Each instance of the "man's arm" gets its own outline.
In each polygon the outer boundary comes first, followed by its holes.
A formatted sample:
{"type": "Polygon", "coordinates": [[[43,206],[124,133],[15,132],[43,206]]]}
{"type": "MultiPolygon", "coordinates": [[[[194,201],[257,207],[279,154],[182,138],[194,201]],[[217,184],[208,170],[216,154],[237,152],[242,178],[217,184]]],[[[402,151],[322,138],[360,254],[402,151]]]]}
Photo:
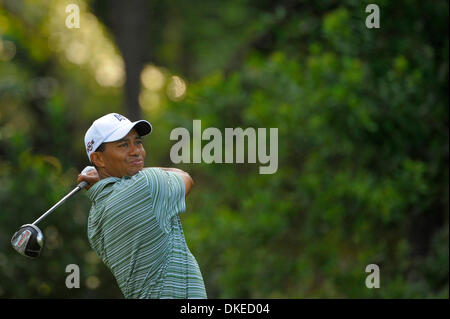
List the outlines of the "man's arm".
{"type": "Polygon", "coordinates": [[[184,183],[185,187],[185,195],[186,197],[189,193],[191,189],[194,184],[194,182],[192,178],[188,173],[176,168],[172,168],[158,167],[161,169],[166,171],[170,171],[175,173],[181,177],[184,183]]]}
{"type": "MultiPolygon", "coordinates": [[[[159,167],[160,169],[173,172],[179,175],[182,179],[184,183],[185,187],[185,196],[187,196],[194,185],[194,182],[192,178],[188,173],[176,168],[171,168],[159,167]]],[[[89,171],[84,175],[79,174],[77,179],[77,183],[80,183],[81,181],[85,181],[89,184],[86,188],[86,191],[87,190],[100,179],[97,171],[96,170],[93,170],[89,171]]]]}

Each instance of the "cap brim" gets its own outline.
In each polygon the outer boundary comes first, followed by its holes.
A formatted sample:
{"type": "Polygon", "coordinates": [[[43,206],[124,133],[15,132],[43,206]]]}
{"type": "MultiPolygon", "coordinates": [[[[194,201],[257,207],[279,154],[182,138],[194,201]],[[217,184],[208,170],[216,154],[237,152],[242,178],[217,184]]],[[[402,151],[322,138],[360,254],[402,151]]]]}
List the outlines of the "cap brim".
{"type": "Polygon", "coordinates": [[[140,136],[144,136],[150,134],[152,130],[152,126],[151,125],[148,121],[144,120],[140,120],[132,123],[134,124],[133,128],[135,128],[137,132],[140,136]]]}
{"type": "Polygon", "coordinates": [[[140,136],[144,136],[152,132],[152,127],[150,123],[148,121],[144,120],[138,120],[140,121],[133,122],[123,126],[118,129],[106,139],[105,138],[104,142],[113,142],[119,140],[124,137],[125,137],[134,127],[139,135],[140,136]]]}

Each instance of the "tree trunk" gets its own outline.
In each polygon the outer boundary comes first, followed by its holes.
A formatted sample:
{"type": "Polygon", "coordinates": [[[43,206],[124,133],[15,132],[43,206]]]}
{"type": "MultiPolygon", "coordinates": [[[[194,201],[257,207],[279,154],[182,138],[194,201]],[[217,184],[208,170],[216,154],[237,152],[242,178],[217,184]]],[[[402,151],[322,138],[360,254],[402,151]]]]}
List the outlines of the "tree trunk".
{"type": "Polygon", "coordinates": [[[149,40],[147,21],[146,17],[150,16],[149,11],[148,1],[142,0],[112,0],[109,4],[109,18],[116,40],[116,42],[122,54],[124,60],[126,77],[124,90],[124,106],[127,117],[133,121],[141,118],[141,110],[138,99],[140,91],[140,74],[144,64],[149,47],[148,46],[149,40]]]}

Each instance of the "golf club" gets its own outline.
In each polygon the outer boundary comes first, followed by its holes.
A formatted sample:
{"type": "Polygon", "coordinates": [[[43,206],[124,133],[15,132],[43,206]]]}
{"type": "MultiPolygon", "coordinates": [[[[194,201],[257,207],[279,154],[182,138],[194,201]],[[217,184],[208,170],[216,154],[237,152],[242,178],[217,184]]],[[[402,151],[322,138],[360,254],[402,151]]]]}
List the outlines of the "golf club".
{"type": "MultiPolygon", "coordinates": [[[[86,187],[88,183],[84,181],[80,183],[70,192],[59,201],[31,224],[26,224],[21,226],[19,230],[14,234],[11,240],[11,243],[14,249],[22,255],[28,257],[34,258],[39,257],[44,245],[44,237],[42,232],[36,225],[44,219],[58,207],[67,199],[80,190],[86,187]]],[[[86,175],[87,171],[94,170],[96,169],[92,166],[86,166],[81,173],[82,175],[86,175]]]]}

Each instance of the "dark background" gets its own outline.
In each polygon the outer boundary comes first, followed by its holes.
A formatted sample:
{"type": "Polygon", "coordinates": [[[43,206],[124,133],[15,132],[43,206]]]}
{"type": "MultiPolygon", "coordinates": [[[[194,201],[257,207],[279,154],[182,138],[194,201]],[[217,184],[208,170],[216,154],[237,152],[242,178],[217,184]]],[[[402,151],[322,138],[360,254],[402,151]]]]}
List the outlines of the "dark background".
{"type": "Polygon", "coordinates": [[[89,163],[83,145],[84,132],[97,117],[116,111],[134,120],[144,118],[151,122],[155,131],[145,139],[148,166],[178,167],[189,172],[197,184],[187,199],[187,212],[181,215],[187,242],[202,271],[209,298],[449,298],[448,77],[448,1],[375,1],[380,9],[380,29],[369,29],[365,27],[367,1],[254,1],[244,0],[178,1],[50,1],[0,0],[0,298],[123,298],[111,274],[90,248],[85,234],[90,202],[84,194],[76,194],[40,225],[47,242],[42,257],[33,261],[17,254],[10,245],[10,238],[20,225],[32,222],[75,186],[77,173],[89,163]],[[202,128],[215,127],[223,132],[226,127],[278,128],[278,171],[271,175],[258,175],[259,164],[173,164],[170,159],[170,130],[180,126],[192,131],[193,119],[202,119],[202,128]],[[80,29],[66,28],[66,5],[73,3],[80,5],[80,29]],[[367,264],[377,264],[380,269],[380,289],[368,289],[365,285],[367,264]],[[67,264],[80,266],[80,289],[68,289],[65,285],[67,264]]]}

